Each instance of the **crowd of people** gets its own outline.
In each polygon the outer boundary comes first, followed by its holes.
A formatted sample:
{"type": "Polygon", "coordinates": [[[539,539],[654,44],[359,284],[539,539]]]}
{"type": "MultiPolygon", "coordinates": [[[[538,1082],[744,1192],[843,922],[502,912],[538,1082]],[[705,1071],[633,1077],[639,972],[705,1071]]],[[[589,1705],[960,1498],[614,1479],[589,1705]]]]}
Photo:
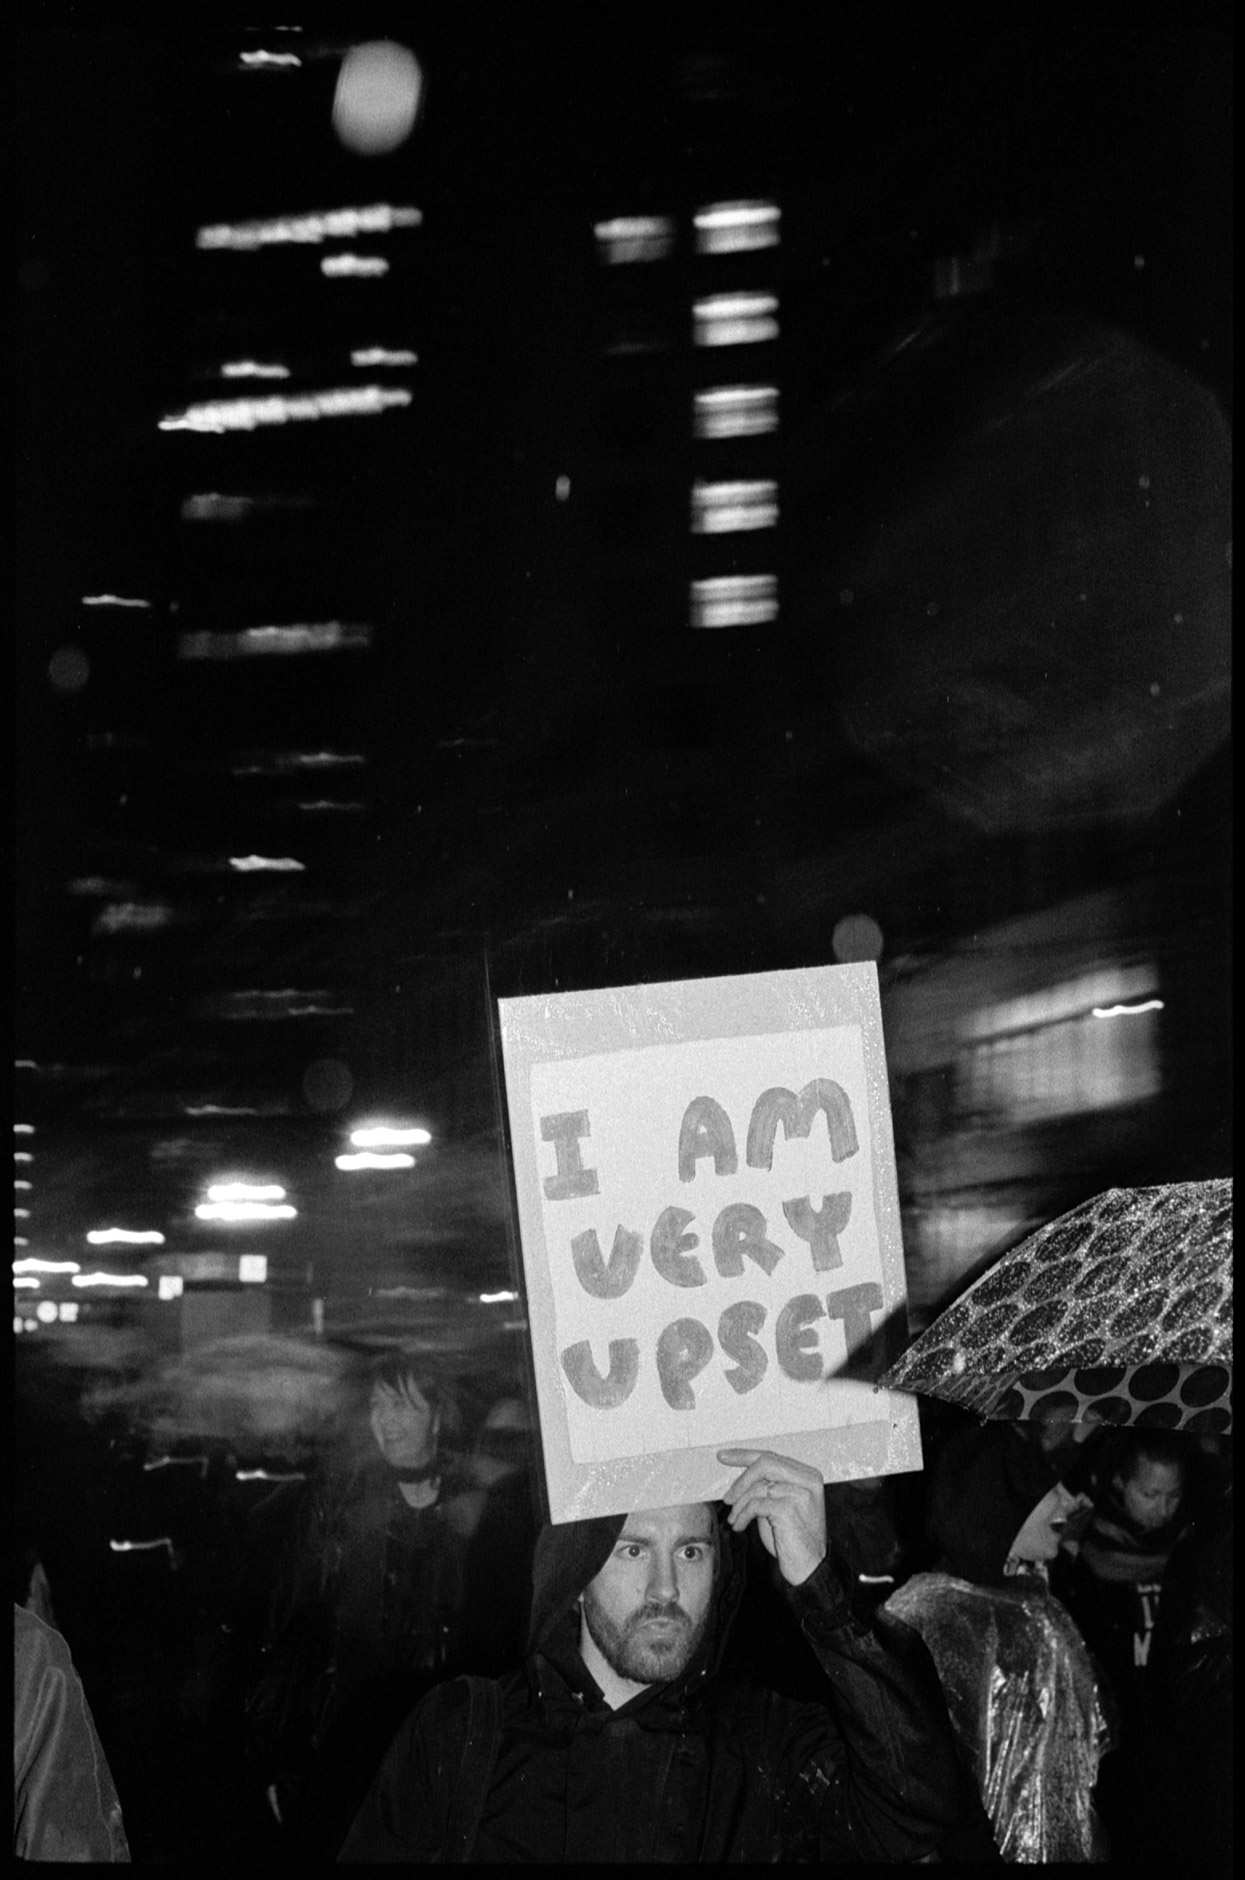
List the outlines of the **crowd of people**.
{"type": "Polygon", "coordinates": [[[427,1359],[397,1352],[368,1361],[332,1442],[295,1469],[152,1465],[114,1442],[106,1510],[127,1509],[127,1549],[107,1562],[129,1595],[94,1609],[55,1539],[27,1533],[17,1575],[16,1851],[27,1859],[203,1859],[223,1867],[438,1860],[882,1859],[913,1860],[1190,1859],[1217,1868],[1231,1845],[1231,1441],[1146,1428],[977,1421],[930,1411],[924,1473],[823,1486],[818,1473],[774,1451],[722,1451],[737,1473],[725,1501],[542,1526],[536,1443],[523,1392],[511,1385],[482,1402],[427,1359]],[[133,1495],[156,1486],[183,1506],[146,1540],[133,1495]]]}

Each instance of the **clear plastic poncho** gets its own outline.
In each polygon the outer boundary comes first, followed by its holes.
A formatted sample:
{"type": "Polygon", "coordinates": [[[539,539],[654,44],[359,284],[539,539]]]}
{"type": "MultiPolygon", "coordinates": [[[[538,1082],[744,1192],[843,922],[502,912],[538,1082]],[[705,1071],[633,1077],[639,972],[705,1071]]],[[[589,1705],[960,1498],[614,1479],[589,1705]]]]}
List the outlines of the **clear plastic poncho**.
{"type": "Polygon", "coordinates": [[[1112,1745],[1111,1727],[1094,1665],[1070,1615],[1035,1575],[998,1587],[983,1587],[943,1573],[916,1574],[887,1600],[886,1610],[921,1634],[937,1668],[957,1738],[972,1767],[1001,1855],[1008,1862],[1101,1862],[1107,1858],[1105,1839],[1091,1800],[1101,1755],[1112,1745]]]}

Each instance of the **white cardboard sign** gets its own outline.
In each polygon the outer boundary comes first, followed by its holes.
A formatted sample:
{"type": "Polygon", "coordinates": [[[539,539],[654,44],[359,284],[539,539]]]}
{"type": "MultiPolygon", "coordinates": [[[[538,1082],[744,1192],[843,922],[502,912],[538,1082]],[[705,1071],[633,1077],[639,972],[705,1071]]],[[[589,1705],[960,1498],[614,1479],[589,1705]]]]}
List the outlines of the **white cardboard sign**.
{"type": "Polygon", "coordinates": [[[828,1482],[922,1467],[915,1401],[872,1384],[906,1339],[906,1297],[877,973],[871,963],[505,1000],[499,1010],[520,1230],[549,1505],[554,1522],[719,1497],[738,1471],[716,1462],[719,1446],[761,1445],[816,1465],[828,1482]]]}

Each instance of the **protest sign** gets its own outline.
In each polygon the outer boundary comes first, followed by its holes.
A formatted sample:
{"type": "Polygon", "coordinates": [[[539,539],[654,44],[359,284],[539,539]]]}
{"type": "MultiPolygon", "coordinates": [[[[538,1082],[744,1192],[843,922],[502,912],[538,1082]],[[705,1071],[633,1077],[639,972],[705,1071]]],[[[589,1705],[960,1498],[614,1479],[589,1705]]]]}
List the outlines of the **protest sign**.
{"type": "Polygon", "coordinates": [[[818,1466],[827,1482],[921,1467],[914,1400],[875,1389],[873,1381],[906,1340],[906,1298],[877,974],[871,963],[503,1000],[499,1013],[521,1243],[549,1505],[554,1521],[718,1497],[737,1472],[715,1460],[719,1446],[768,1447],[818,1466]]]}

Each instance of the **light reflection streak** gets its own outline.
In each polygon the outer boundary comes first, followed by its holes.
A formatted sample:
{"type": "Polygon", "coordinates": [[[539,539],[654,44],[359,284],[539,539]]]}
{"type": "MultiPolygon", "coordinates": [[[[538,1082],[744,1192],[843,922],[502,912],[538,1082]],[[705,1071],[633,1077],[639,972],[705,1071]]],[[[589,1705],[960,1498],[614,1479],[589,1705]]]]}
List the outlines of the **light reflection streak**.
{"type": "Polygon", "coordinates": [[[324,257],[320,264],[321,273],[328,278],[380,278],[389,272],[389,263],[383,257],[350,253],[324,257]]]}
{"type": "Polygon", "coordinates": [[[161,1245],[165,1244],[165,1236],[157,1230],[148,1230],[134,1231],[122,1228],[107,1228],[87,1231],[86,1240],[93,1245],[101,1245],[117,1243],[130,1244],[146,1244],[161,1245]]]}
{"type": "Polygon", "coordinates": [[[419,226],[423,219],[421,210],[408,206],[396,208],[388,204],[375,204],[364,207],[305,213],[301,215],[203,226],[196,233],[196,246],[202,249],[230,249],[249,253],[263,246],[288,243],[316,245],[326,240],[352,239],[361,234],[386,234],[396,229],[419,226]]]}
{"type": "Polygon", "coordinates": [[[276,362],[268,363],[248,359],[225,362],[220,366],[220,377],[227,379],[252,378],[267,379],[287,379],[291,376],[289,368],[276,362]]]}
{"type": "Polygon", "coordinates": [[[79,1263],[74,1261],[51,1261],[35,1256],[31,1256],[13,1262],[14,1273],[75,1273],[81,1270],[79,1263]]]}
{"type": "Polygon", "coordinates": [[[404,388],[370,385],[292,396],[272,395],[262,398],[243,398],[202,401],[158,421],[158,428],[165,432],[182,431],[219,435],[231,431],[252,431],[260,427],[332,417],[377,415],[388,409],[410,406],[413,394],[404,388]]]}
{"type": "Polygon", "coordinates": [[[98,595],[86,595],[81,597],[81,605],[93,607],[109,607],[133,609],[150,610],[153,605],[149,599],[125,597],[109,593],[98,595]]]}
{"type": "Polygon", "coordinates": [[[295,655],[364,650],[371,645],[373,633],[371,625],[363,623],[332,622],[256,627],[233,632],[198,631],[181,635],[178,644],[179,658],[215,660],[268,655],[295,655]]]}
{"type": "Polygon", "coordinates": [[[267,857],[254,854],[246,856],[229,857],[229,866],[239,872],[305,872],[305,864],[292,857],[267,857]]]}
{"type": "Polygon", "coordinates": [[[136,1274],[111,1274],[100,1271],[86,1274],[80,1273],[74,1275],[71,1282],[73,1286],[81,1288],[105,1286],[122,1288],[131,1287],[147,1288],[149,1282],[145,1276],[136,1274]]]}
{"type": "Polygon", "coordinates": [[[362,368],[389,366],[412,366],[418,363],[418,355],[413,351],[402,349],[387,349],[380,346],[351,351],[351,362],[354,366],[362,368]]]}
{"type": "Polygon", "coordinates": [[[243,1221],[251,1222],[294,1219],[297,1215],[297,1209],[291,1204],[274,1204],[252,1201],[210,1202],[197,1204],[194,1211],[198,1219],[232,1223],[243,1221]]]}
{"type": "Polygon", "coordinates": [[[300,68],[303,62],[297,55],[290,53],[274,53],[261,49],[249,52],[244,51],[239,56],[240,69],[251,70],[300,68]]]}

